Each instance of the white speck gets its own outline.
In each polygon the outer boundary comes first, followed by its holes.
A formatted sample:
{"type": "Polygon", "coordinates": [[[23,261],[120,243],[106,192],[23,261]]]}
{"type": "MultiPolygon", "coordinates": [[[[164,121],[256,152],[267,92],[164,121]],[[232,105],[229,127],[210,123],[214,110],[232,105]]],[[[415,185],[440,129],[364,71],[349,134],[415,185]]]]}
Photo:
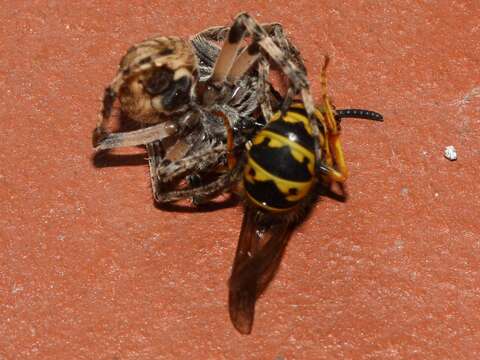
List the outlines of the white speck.
{"type": "Polygon", "coordinates": [[[21,285],[14,284],[11,291],[13,295],[14,294],[15,294],[24,290],[23,286],[21,285]]]}
{"type": "Polygon", "coordinates": [[[454,146],[450,145],[451,146],[447,146],[444,150],[444,156],[448,159],[452,161],[456,160],[457,158],[457,154],[456,150],[454,146]]]}
{"type": "Polygon", "coordinates": [[[434,193],[434,196],[437,197],[439,196],[439,193],[434,193]]]}
{"type": "Polygon", "coordinates": [[[395,240],[394,245],[395,243],[395,246],[398,250],[402,250],[404,247],[404,241],[402,240],[395,240]]]}

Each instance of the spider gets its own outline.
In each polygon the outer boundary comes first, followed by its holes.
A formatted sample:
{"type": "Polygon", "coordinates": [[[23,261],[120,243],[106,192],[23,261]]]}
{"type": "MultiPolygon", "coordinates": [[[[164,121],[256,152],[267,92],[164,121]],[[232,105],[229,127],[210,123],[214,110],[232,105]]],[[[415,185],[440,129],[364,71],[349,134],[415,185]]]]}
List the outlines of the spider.
{"type": "Polygon", "coordinates": [[[246,13],[240,13],[234,20],[231,27],[212,27],[196,35],[189,41],[176,37],[154,37],[131,47],[121,61],[117,75],[105,91],[100,118],[92,137],[94,147],[98,150],[129,146],[142,145],[147,146],[154,199],[161,204],[191,197],[197,203],[203,202],[224,191],[227,184],[222,176],[203,185],[202,177],[226,166],[228,139],[233,139],[235,147],[241,148],[263,125],[258,119],[269,119],[278,105],[270,90],[269,77],[271,64],[280,69],[288,80],[288,89],[282,105],[286,108],[296,95],[301,93],[308,113],[313,114],[313,104],[303,62],[297,49],[285,36],[281,25],[277,23],[260,25],[246,13]],[[107,127],[114,103],[118,97],[122,113],[146,127],[131,132],[109,133],[107,127]],[[247,46],[243,40],[248,34],[250,42],[247,46]],[[224,41],[221,50],[217,43],[224,41]],[[187,186],[181,186],[186,178],[187,186]]]}

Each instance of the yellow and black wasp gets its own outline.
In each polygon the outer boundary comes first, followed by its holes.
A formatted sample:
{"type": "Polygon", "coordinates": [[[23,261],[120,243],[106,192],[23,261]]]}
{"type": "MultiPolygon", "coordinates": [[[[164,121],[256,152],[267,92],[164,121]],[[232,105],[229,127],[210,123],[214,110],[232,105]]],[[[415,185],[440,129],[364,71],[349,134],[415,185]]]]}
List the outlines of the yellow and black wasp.
{"type": "MultiPolygon", "coordinates": [[[[319,130],[318,138],[314,137],[311,123],[303,103],[295,101],[283,111],[278,111],[254,137],[249,146],[238,174],[242,177],[240,189],[245,199],[245,211],[240,235],[229,284],[229,309],[231,320],[238,331],[244,334],[250,334],[253,324],[255,303],[274,276],[289,238],[296,225],[304,216],[317,192],[313,189],[328,189],[335,183],[342,184],[348,178],[348,170],[346,165],[340,140],[340,122],[342,118],[355,117],[379,121],[383,121],[382,115],[371,111],[355,109],[335,110],[327,95],[326,72],[328,61],[327,56],[322,71],[323,102],[314,110],[313,121],[317,122],[319,130]],[[320,150],[321,158],[316,157],[316,145],[320,150]]],[[[233,164],[234,160],[230,159],[228,163],[233,164]]]]}

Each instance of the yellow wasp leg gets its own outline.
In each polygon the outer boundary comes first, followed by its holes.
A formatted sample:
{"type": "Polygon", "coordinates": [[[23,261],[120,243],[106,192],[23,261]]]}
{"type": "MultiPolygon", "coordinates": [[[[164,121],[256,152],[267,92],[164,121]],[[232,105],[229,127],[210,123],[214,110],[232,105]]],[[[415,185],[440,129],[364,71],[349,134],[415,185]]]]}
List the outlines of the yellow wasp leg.
{"type": "Polygon", "coordinates": [[[329,57],[326,55],[321,75],[321,82],[323,94],[324,109],[325,116],[322,118],[325,120],[326,134],[328,141],[326,148],[330,150],[328,156],[329,155],[336,168],[331,167],[330,172],[331,170],[330,176],[333,181],[340,182],[345,182],[348,176],[349,172],[345,162],[342,146],[340,140],[340,132],[337,126],[337,123],[335,119],[334,112],[327,95],[327,86],[326,71],[329,61],[329,57]]]}

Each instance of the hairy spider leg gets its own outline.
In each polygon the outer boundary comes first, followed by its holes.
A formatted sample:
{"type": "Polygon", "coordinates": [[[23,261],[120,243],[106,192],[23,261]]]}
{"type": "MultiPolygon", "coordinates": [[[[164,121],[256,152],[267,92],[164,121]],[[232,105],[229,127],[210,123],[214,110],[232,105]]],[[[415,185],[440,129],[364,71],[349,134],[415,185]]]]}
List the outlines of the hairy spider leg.
{"type": "Polygon", "coordinates": [[[288,92],[285,101],[290,104],[294,95],[300,92],[312,129],[312,133],[315,140],[315,152],[318,162],[321,157],[321,150],[318,142],[319,130],[317,122],[313,119],[313,115],[315,107],[309,87],[309,83],[304,70],[300,68],[288,57],[284,53],[274,42],[268,34],[252,17],[245,13],[240,13],[235,19],[233,24],[230,29],[225,43],[216,62],[212,77],[212,81],[224,81],[231,69],[236,57],[237,52],[241,44],[241,41],[247,33],[252,37],[252,42],[249,46],[253,46],[254,43],[258,43],[258,47],[264,50],[276,64],[280,67],[287,77],[294,89],[288,92]]]}
{"type": "Polygon", "coordinates": [[[221,155],[227,153],[227,147],[222,144],[193,155],[182,158],[162,167],[158,167],[156,175],[164,182],[168,182],[176,178],[196,170],[198,166],[199,161],[205,162],[213,165],[218,159],[221,155]]]}

